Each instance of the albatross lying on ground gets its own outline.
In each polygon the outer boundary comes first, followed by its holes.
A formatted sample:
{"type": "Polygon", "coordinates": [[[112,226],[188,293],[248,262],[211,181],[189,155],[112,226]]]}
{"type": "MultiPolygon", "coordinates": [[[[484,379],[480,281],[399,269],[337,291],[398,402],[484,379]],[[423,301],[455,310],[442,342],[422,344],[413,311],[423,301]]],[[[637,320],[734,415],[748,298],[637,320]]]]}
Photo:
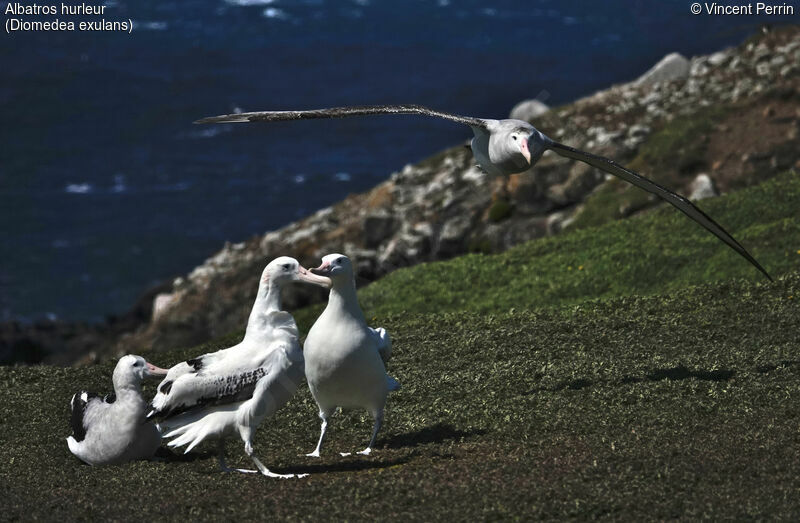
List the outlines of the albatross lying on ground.
{"type": "Polygon", "coordinates": [[[303,354],[300,347],[298,330],[293,317],[288,313],[280,310],[280,296],[282,285],[299,280],[327,287],[329,280],[307,272],[294,258],[281,257],[274,260],[264,269],[255,302],[249,318],[244,338],[235,346],[180,363],[172,367],[158,388],[148,418],[159,417],[165,418],[159,424],[166,438],[173,438],[168,445],[172,447],[187,445],[186,453],[208,437],[219,438],[219,461],[222,471],[259,472],[268,477],[294,478],[293,474],[283,475],[270,472],[253,453],[252,441],[256,428],[266,418],[272,415],[289,400],[296,390],[303,376],[303,354]],[[238,433],[245,445],[245,451],[259,470],[229,469],[225,463],[223,437],[238,433]]]}
{"type": "Polygon", "coordinates": [[[164,376],[167,371],[154,366],[147,362],[140,356],[126,355],[119,360],[113,372],[114,394],[103,397],[95,393],[82,391],[74,395],[71,401],[71,423],[73,433],[67,440],[70,451],[81,460],[91,465],[111,465],[139,459],[150,459],[161,444],[160,433],[153,424],[145,422],[146,403],[142,397],[141,388],[142,379],[150,377],[164,376]]]}
{"type": "Polygon", "coordinates": [[[357,300],[352,264],[346,256],[338,254],[330,254],[322,258],[322,264],[319,268],[310,270],[315,274],[329,278],[331,283],[328,305],[309,331],[304,345],[305,371],[310,390],[319,408],[319,415],[322,421],[321,432],[316,449],[307,456],[319,457],[329,418],[337,407],[350,408],[364,408],[373,416],[374,425],[371,439],[366,449],[358,453],[366,455],[370,453],[382,424],[384,408],[388,393],[399,388],[399,383],[387,375],[385,365],[391,354],[391,339],[383,328],[373,329],[368,327],[357,300]]]}
{"type": "Polygon", "coordinates": [[[550,139],[527,122],[513,119],[498,120],[459,116],[416,105],[379,105],[375,106],[340,107],[314,110],[250,112],[203,118],[194,123],[216,123],[261,122],[306,119],[333,118],[379,114],[416,114],[440,118],[467,125],[472,129],[474,135],[471,145],[474,156],[480,167],[490,175],[501,176],[522,172],[532,167],[548,149],[562,156],[581,161],[620,178],[665,200],[720,239],[748,261],[771,280],[769,274],[733,237],[711,218],[687,199],[607,158],[579,150],[550,139]]]}

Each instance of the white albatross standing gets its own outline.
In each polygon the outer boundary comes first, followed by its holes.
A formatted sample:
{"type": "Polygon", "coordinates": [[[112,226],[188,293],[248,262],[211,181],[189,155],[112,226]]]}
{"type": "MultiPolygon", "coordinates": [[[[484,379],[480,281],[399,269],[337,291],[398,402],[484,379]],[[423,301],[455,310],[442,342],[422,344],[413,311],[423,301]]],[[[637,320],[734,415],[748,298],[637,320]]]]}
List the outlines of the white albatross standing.
{"type": "Polygon", "coordinates": [[[399,388],[399,383],[386,374],[385,364],[391,356],[391,339],[383,328],[373,329],[368,326],[358,303],[351,260],[342,254],[330,254],[323,257],[321,267],[311,270],[314,274],[330,278],[331,286],[328,304],[310,330],[304,344],[305,372],[310,390],[318,405],[321,422],[321,431],[317,446],[308,456],[319,458],[329,419],[337,407],[366,409],[374,419],[372,436],[367,447],[358,453],[366,455],[370,454],[383,421],[384,409],[388,393],[399,388]]]}
{"type": "Polygon", "coordinates": [[[280,310],[280,296],[282,285],[299,280],[326,287],[329,283],[327,279],[308,273],[294,258],[280,257],[269,263],[263,272],[258,291],[243,340],[235,346],[180,363],[173,367],[159,387],[148,417],[161,417],[160,426],[166,438],[172,438],[169,447],[187,446],[186,453],[207,438],[219,438],[219,462],[222,470],[249,473],[259,472],[267,477],[290,478],[295,474],[277,474],[270,471],[254,454],[252,442],[255,431],[262,421],[273,414],[289,400],[298,387],[303,375],[303,355],[299,342],[299,334],[293,317],[287,312],[280,310]],[[238,433],[244,444],[245,452],[259,470],[229,469],[224,460],[224,437],[238,433]]]}
{"type": "Polygon", "coordinates": [[[75,394],[70,402],[72,435],[67,438],[68,447],[74,455],[89,465],[113,465],[135,460],[152,458],[161,443],[161,435],[153,424],[145,421],[146,403],[142,396],[141,382],[144,378],[164,376],[167,371],[154,366],[139,356],[127,355],[119,359],[113,373],[114,394],[104,396],[84,391],[75,394]]]}
{"type": "Polygon", "coordinates": [[[204,118],[194,122],[199,124],[216,123],[265,122],[310,119],[337,118],[379,114],[414,114],[444,119],[469,126],[473,132],[471,147],[474,157],[483,170],[492,176],[506,176],[531,169],[547,149],[562,156],[583,162],[622,179],[665,200],[725,243],[772,281],[765,269],[729,233],[689,200],[607,158],[573,148],[550,139],[526,121],[511,119],[498,120],[461,116],[434,110],[418,105],[376,105],[370,106],[336,107],[332,108],[294,111],[267,111],[238,113],[204,118]]]}

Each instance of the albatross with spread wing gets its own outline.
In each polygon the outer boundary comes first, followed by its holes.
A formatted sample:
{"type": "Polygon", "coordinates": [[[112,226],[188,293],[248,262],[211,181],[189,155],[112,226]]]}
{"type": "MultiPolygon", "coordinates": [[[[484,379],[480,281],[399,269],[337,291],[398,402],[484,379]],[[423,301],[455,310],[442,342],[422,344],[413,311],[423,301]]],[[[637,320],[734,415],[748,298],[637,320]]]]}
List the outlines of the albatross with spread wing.
{"type": "Polygon", "coordinates": [[[525,171],[534,165],[546,150],[551,150],[562,156],[581,161],[624,180],[665,200],[710,232],[743,257],[768,278],[772,280],[768,273],[748,252],[745,248],[722,227],[689,200],[607,158],[573,148],[550,139],[527,122],[514,119],[497,120],[461,116],[434,110],[418,105],[376,105],[368,106],[338,107],[314,110],[245,112],[204,118],[194,122],[199,124],[214,123],[266,122],[309,119],[336,118],[382,114],[414,114],[444,119],[469,126],[474,134],[471,145],[474,156],[480,167],[490,175],[504,176],[525,171]]]}

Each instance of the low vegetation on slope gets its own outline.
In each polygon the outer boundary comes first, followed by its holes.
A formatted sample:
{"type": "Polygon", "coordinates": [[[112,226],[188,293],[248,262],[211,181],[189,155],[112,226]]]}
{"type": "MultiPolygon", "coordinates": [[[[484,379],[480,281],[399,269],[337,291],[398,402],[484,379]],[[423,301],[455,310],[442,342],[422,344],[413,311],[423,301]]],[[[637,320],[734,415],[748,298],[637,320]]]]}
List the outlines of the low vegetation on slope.
{"type": "MultiPolygon", "coordinates": [[[[369,317],[406,313],[438,313],[446,311],[469,311],[484,312],[532,309],[578,303],[588,299],[607,298],[634,294],[645,295],[668,292],[694,284],[744,278],[753,281],[766,281],[758,271],[723,243],[671,206],[665,205],[661,209],[633,219],[613,222],[602,227],[572,231],[560,236],[533,241],[496,255],[467,255],[449,261],[424,264],[394,272],[360,291],[361,303],[369,317]]],[[[697,204],[738,239],[773,277],[800,267],[800,221],[797,216],[800,199],[800,176],[788,171],[758,186],[697,204]]],[[[310,327],[321,306],[297,312],[299,324],[310,327]]]]}
{"type": "MultiPolygon", "coordinates": [[[[778,279],[769,284],[735,255],[672,210],[529,244],[498,256],[475,256],[399,271],[361,292],[370,313],[394,335],[394,357],[389,370],[404,386],[390,397],[384,429],[372,456],[340,457],[337,452],[359,450],[368,440],[372,421],[362,412],[347,412],[334,417],[322,459],[305,458],[319,435],[315,405],[305,389],[260,429],[255,440],[257,454],[275,471],[311,473],[298,481],[219,473],[212,443],[159,463],[134,463],[109,469],[83,466],[67,451],[69,397],[79,388],[109,391],[112,362],[80,370],[41,366],[0,369],[0,487],[4,516],[13,519],[165,519],[268,518],[373,520],[377,519],[568,518],[663,519],[680,517],[726,519],[763,518],[794,519],[800,511],[798,467],[800,463],[800,360],[797,334],[800,330],[800,230],[793,212],[800,193],[799,178],[788,173],[756,188],[705,204],[778,279]]],[[[192,349],[153,353],[157,364],[168,365],[231,341],[223,340],[192,349]]],[[[228,442],[230,463],[248,467],[240,441],[228,442]]]]}

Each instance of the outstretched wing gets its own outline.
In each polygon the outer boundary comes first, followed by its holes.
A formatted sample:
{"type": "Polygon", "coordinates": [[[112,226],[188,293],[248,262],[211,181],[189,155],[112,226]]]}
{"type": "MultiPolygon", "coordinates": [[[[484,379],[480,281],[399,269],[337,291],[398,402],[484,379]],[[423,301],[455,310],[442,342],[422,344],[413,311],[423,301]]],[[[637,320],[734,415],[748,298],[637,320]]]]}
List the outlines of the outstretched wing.
{"type": "Polygon", "coordinates": [[[575,149],[566,145],[551,141],[546,146],[561,156],[579,160],[620,178],[638,187],[658,196],[672,205],[724,242],[753,265],[771,281],[772,279],[763,267],[724,229],[689,200],[650,180],[634,172],[623,167],[610,159],[575,149]]]}
{"type": "Polygon", "coordinates": [[[198,406],[223,404],[244,401],[251,397],[259,380],[269,373],[274,366],[282,364],[287,350],[287,342],[279,341],[256,358],[229,358],[209,368],[202,368],[198,371],[186,373],[180,376],[173,382],[163,382],[159,387],[159,391],[152,403],[148,418],[173,416],[198,406]]]}
{"type": "Polygon", "coordinates": [[[408,105],[382,105],[360,106],[339,107],[309,110],[289,111],[265,111],[230,114],[204,118],[193,122],[197,124],[218,123],[263,122],[309,119],[336,118],[383,114],[415,114],[440,118],[474,127],[486,128],[487,123],[484,119],[456,115],[430,109],[424,106],[407,104],[408,105]]]}

